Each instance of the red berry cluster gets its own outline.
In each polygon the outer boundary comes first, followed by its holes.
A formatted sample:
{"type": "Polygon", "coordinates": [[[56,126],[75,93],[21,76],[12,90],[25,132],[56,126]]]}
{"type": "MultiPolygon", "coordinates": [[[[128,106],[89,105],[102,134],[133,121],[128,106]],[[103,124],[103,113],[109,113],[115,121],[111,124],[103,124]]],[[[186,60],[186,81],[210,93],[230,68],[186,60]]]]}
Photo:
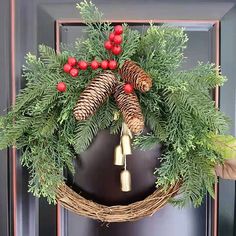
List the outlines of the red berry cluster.
{"type": "MultiPolygon", "coordinates": [[[[77,62],[76,58],[72,57],[69,57],[66,64],[63,67],[64,72],[69,74],[73,77],[77,77],[79,73],[79,70],[85,70],[90,66],[92,70],[95,70],[99,68],[100,67],[104,70],[108,69],[113,70],[115,70],[117,67],[117,62],[114,60],[103,60],[100,64],[97,60],[93,60],[93,61],[89,63],[85,61],[82,60],[77,62]]],[[[57,85],[57,90],[60,92],[65,92],[66,90],[66,84],[63,82],[59,82],[57,85]]]]}
{"type": "Polygon", "coordinates": [[[119,45],[122,43],[123,39],[121,35],[123,32],[123,27],[121,25],[117,25],[114,27],[114,31],[109,35],[109,40],[105,41],[104,44],[105,49],[106,49],[112,52],[113,55],[119,55],[122,51],[122,47],[119,45]]]}
{"type": "Polygon", "coordinates": [[[64,72],[68,73],[73,77],[77,77],[79,73],[79,69],[82,70],[86,70],[88,66],[88,63],[87,62],[82,60],[77,62],[76,58],[73,57],[69,57],[66,64],[63,67],[64,72]]]}
{"type": "Polygon", "coordinates": [[[77,66],[77,60],[73,57],[69,57],[67,62],[63,67],[64,72],[68,73],[73,77],[79,76],[78,75],[78,71],[79,73],[77,66]]]}
{"type": "MultiPolygon", "coordinates": [[[[92,70],[97,70],[99,67],[104,70],[111,69],[109,70],[114,70],[117,68],[118,64],[116,60],[104,60],[100,62],[93,60],[93,61],[89,63],[85,61],[81,60],[82,61],[78,61],[73,57],[69,57],[66,64],[63,67],[64,72],[69,74],[73,77],[77,77],[79,73],[79,70],[85,70],[90,66],[92,70]]],[[[122,49],[120,45],[122,43],[123,39],[121,35],[122,35],[123,31],[123,27],[120,25],[116,25],[113,32],[109,35],[109,40],[108,40],[104,43],[104,47],[108,50],[112,52],[113,55],[119,55],[122,51],[122,49]]],[[[60,92],[65,92],[66,90],[66,84],[63,82],[59,82],[57,85],[57,90],[60,92]]],[[[133,91],[133,86],[130,84],[126,84],[123,90],[127,93],[132,93],[133,91]]]]}
{"type": "Polygon", "coordinates": [[[77,77],[79,72],[79,70],[85,70],[90,66],[92,70],[95,70],[99,68],[100,67],[105,70],[108,69],[114,70],[117,66],[117,62],[114,60],[103,60],[100,64],[97,60],[93,60],[93,61],[89,63],[85,61],[82,60],[77,62],[76,58],[72,57],[69,57],[67,62],[64,66],[63,68],[64,72],[68,73],[73,77],[77,77]]]}

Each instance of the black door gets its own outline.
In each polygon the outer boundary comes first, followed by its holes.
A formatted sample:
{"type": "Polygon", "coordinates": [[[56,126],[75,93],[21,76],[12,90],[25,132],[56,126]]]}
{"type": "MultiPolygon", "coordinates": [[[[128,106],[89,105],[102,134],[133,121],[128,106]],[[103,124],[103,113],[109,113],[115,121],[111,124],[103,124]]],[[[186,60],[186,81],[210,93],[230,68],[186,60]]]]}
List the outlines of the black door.
{"type": "MultiPolygon", "coordinates": [[[[153,216],[133,223],[122,223],[106,224],[75,215],[59,206],[51,206],[43,199],[37,199],[27,192],[28,172],[20,166],[19,158],[20,154],[13,149],[1,152],[0,177],[1,188],[0,195],[0,214],[5,217],[0,217],[0,235],[29,236],[76,236],[104,236],[108,235],[165,236],[169,235],[184,236],[203,236],[218,235],[218,217],[217,210],[218,198],[214,201],[208,197],[200,208],[196,209],[190,207],[180,210],[169,205],[153,216]]],[[[37,53],[37,45],[43,43],[59,50],[60,43],[71,44],[76,38],[81,36],[82,25],[74,3],[67,1],[40,0],[26,1],[22,0],[12,1],[4,1],[4,8],[0,8],[2,32],[0,43],[1,55],[3,55],[0,61],[1,112],[5,113],[7,108],[15,99],[15,95],[24,84],[21,78],[21,66],[24,62],[24,55],[28,52],[37,53]]],[[[105,18],[115,22],[122,22],[127,21],[134,27],[139,28],[147,24],[149,20],[153,20],[156,24],[171,24],[185,27],[189,39],[188,48],[185,53],[187,59],[182,68],[188,69],[196,65],[198,61],[220,63],[220,50],[219,39],[220,35],[219,20],[232,6],[228,4],[206,4],[190,3],[186,4],[180,3],[159,3],[155,1],[102,1],[96,0],[97,4],[105,14],[105,18]]],[[[234,206],[231,206],[227,213],[231,212],[231,219],[225,218],[224,210],[220,210],[220,217],[230,224],[228,236],[233,236],[232,212],[234,212],[234,206]]],[[[229,31],[230,25],[228,17],[232,23],[236,14],[231,12],[224,17],[222,25],[229,31]]],[[[226,74],[230,70],[229,78],[233,73],[226,62],[228,58],[223,51],[222,64],[226,74]]],[[[231,80],[232,86],[222,91],[226,98],[228,89],[235,88],[235,84],[231,80]]],[[[226,190],[232,187],[232,183],[221,184],[226,190]]],[[[222,35],[222,46],[227,48],[227,44],[223,44],[225,35],[222,35]]],[[[222,204],[228,205],[221,193],[222,204]]],[[[224,109],[226,102],[223,97],[221,101],[224,109]]],[[[224,229],[220,235],[226,236],[224,229]]],[[[92,162],[96,166],[91,158],[87,163],[92,162]]],[[[234,58],[232,54],[231,66],[234,58]]],[[[235,200],[231,199],[231,205],[235,200]]],[[[223,205],[220,209],[224,209],[223,205]]]]}

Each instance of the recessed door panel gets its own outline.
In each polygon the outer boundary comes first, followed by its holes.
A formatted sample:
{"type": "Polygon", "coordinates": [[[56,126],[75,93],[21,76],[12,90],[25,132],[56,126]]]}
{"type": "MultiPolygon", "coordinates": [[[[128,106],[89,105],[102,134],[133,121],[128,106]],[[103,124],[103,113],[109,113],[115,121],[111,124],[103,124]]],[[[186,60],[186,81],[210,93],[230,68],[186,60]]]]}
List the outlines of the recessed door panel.
{"type": "MultiPolygon", "coordinates": [[[[108,224],[84,218],[74,214],[66,210],[62,210],[62,214],[66,218],[67,226],[64,233],[65,235],[76,236],[80,235],[87,236],[93,235],[106,236],[132,235],[141,236],[162,236],[171,235],[192,236],[207,235],[207,219],[208,217],[206,201],[200,208],[194,209],[192,206],[182,209],[175,208],[170,205],[165,207],[151,217],[136,222],[118,223],[112,223],[108,224]]],[[[117,171],[112,165],[109,155],[113,152],[115,145],[107,145],[105,139],[111,139],[115,137],[108,138],[105,134],[100,134],[92,145],[92,149],[97,149],[93,146],[103,145],[107,147],[108,156],[102,152],[94,157],[85,155],[80,160],[80,168],[77,169],[78,173],[72,178],[69,183],[93,193],[94,199],[104,204],[109,204],[113,199],[117,199],[113,194],[121,195],[121,199],[131,201],[128,195],[117,193],[119,187],[118,175],[110,171],[117,171]],[[93,192],[88,186],[92,181],[97,183],[93,192]],[[86,168],[88,168],[93,165],[92,172],[97,174],[86,174],[86,168]],[[97,186],[106,185],[107,183],[108,189],[104,188],[102,194],[97,186]]],[[[185,55],[186,58],[181,69],[189,69],[197,65],[199,61],[205,62],[210,62],[214,61],[215,55],[214,47],[215,43],[214,39],[215,33],[214,27],[210,25],[184,24],[176,21],[175,25],[180,26],[185,26],[189,40],[185,55]]],[[[74,41],[79,37],[83,36],[83,25],[74,23],[72,24],[62,24],[60,27],[59,41],[65,45],[69,45],[73,46],[74,41]]],[[[151,157],[146,159],[147,163],[149,160],[151,168],[142,170],[142,163],[134,160],[131,164],[132,170],[136,170],[135,174],[140,175],[140,179],[147,178],[153,173],[156,163],[151,157]],[[137,168],[140,172],[138,174],[137,168]]],[[[142,31],[148,24],[137,23],[133,22],[131,26],[142,31]]],[[[151,183],[150,186],[143,186],[143,191],[138,195],[144,198],[146,189],[151,191],[151,183]]],[[[140,199],[134,192],[133,201],[140,199]]],[[[135,183],[140,186],[140,180],[135,183]]],[[[96,152],[99,153],[99,147],[96,152]]],[[[153,179],[153,187],[155,181],[153,179]]],[[[120,203],[119,201],[112,203],[120,203]]]]}

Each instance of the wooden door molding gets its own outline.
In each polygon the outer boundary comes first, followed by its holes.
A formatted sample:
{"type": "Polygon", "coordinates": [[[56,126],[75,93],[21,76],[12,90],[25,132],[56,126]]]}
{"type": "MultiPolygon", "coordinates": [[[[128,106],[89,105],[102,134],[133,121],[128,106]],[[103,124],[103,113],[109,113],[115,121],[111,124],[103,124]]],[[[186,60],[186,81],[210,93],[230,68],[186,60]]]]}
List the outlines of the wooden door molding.
{"type": "MultiPolygon", "coordinates": [[[[212,25],[214,32],[214,47],[213,51],[214,53],[213,57],[215,61],[217,68],[220,64],[220,57],[219,53],[220,49],[219,47],[220,33],[220,22],[217,20],[181,20],[167,19],[163,20],[157,19],[153,19],[151,20],[155,24],[173,23],[171,24],[191,24],[196,25],[207,26],[212,25]]],[[[207,227],[206,232],[206,236],[218,236],[218,180],[216,180],[215,189],[215,198],[213,199],[207,196],[207,210],[206,208],[207,213],[206,224],[207,227]]],[[[57,53],[60,53],[61,35],[60,29],[64,26],[80,26],[84,23],[78,18],[60,18],[55,21],[55,49],[57,53]]],[[[65,236],[65,226],[63,223],[67,216],[64,212],[67,210],[63,209],[58,203],[57,208],[57,236],[65,236]]],[[[146,24],[150,23],[150,20],[145,19],[133,19],[135,20],[127,19],[104,19],[108,21],[115,23],[128,23],[141,25],[142,24],[146,24]]],[[[219,106],[219,87],[214,88],[214,99],[216,108],[220,107],[219,106]]]]}
{"type": "MultiPolygon", "coordinates": [[[[9,79],[11,75],[9,68],[9,64],[11,63],[10,52],[10,40],[9,42],[10,34],[11,17],[10,10],[11,8],[10,1],[4,1],[1,5],[5,7],[0,7],[0,27],[1,31],[0,36],[1,37],[0,42],[0,55],[1,53],[0,62],[0,94],[0,114],[3,115],[7,113],[7,108],[10,104],[10,97],[11,93],[10,88],[11,84],[9,79]]],[[[9,159],[8,154],[9,154],[8,150],[3,150],[5,151],[0,151],[0,202],[0,235],[4,235],[8,236],[11,232],[12,228],[10,227],[11,217],[11,211],[8,210],[11,208],[11,202],[9,198],[10,194],[9,171],[9,159]]]]}

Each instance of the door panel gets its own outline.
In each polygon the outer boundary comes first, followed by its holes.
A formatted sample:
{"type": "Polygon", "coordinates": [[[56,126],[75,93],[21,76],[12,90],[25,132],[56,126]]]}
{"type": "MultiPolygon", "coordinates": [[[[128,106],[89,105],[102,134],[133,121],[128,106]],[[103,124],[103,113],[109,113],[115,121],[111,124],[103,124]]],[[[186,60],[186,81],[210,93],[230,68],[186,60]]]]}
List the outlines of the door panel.
{"type": "MultiPolygon", "coordinates": [[[[78,236],[79,235],[88,236],[92,235],[105,236],[134,235],[139,236],[154,235],[162,236],[171,235],[192,236],[207,235],[207,205],[205,202],[200,208],[196,209],[191,207],[180,210],[169,205],[165,207],[153,216],[136,222],[104,224],[100,222],[84,218],[76,215],[66,210],[62,210],[62,213],[67,221],[67,227],[62,235],[78,236]]],[[[215,28],[211,25],[201,25],[197,27],[193,24],[186,25],[186,32],[189,38],[188,47],[185,53],[186,59],[183,65],[183,69],[189,69],[197,65],[198,61],[208,62],[209,61],[213,61],[215,57],[215,53],[213,45],[215,45],[214,39],[215,28]]],[[[76,184],[82,185],[82,189],[88,189],[87,187],[92,181],[96,181],[97,185],[103,184],[109,186],[109,192],[102,194],[95,190],[95,195],[100,201],[103,200],[103,204],[107,203],[107,196],[113,197],[113,192],[117,191],[116,188],[109,185],[111,181],[108,181],[112,178],[113,174],[108,170],[113,168],[110,160],[110,154],[105,157],[102,155],[96,155],[96,158],[85,157],[80,159],[81,165],[81,168],[77,170],[80,175],[76,174],[76,184]],[[90,165],[94,167],[91,173],[98,172],[101,174],[91,175],[82,174],[86,171],[84,166],[88,166],[90,165]],[[107,171],[99,172],[101,168],[101,163],[102,163],[104,171],[107,167],[107,171]],[[77,178],[80,177],[81,181],[77,178]]],[[[83,34],[82,30],[84,26],[75,22],[72,24],[64,22],[60,28],[60,34],[57,34],[61,40],[56,40],[64,44],[72,46],[74,41],[83,34]]],[[[143,23],[138,24],[132,23],[132,27],[142,30],[143,28],[143,23]]],[[[144,178],[150,175],[150,172],[154,170],[154,165],[153,167],[149,172],[138,174],[143,175],[140,179],[144,178]]],[[[134,160],[135,164],[130,163],[132,169],[139,169],[137,160],[134,160]]],[[[107,152],[113,152],[113,148],[112,145],[103,145],[111,147],[107,152]]],[[[113,185],[120,185],[113,179],[113,185]]],[[[123,199],[127,199],[129,196],[123,196],[123,199]]],[[[96,139],[94,144],[96,147],[96,139]]],[[[98,149],[95,153],[99,153],[98,149]]],[[[181,23],[176,23],[181,26],[181,23]]],[[[146,159],[150,162],[152,160],[146,159]]]]}

